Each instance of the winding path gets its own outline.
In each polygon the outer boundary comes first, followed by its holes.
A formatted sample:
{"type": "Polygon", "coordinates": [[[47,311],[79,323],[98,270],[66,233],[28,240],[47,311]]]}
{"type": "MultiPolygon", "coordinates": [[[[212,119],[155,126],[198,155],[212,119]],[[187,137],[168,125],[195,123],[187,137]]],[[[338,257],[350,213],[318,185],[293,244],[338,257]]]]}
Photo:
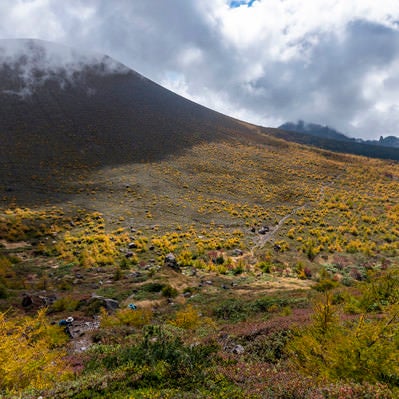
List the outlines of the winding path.
{"type": "MultiPolygon", "coordinates": [[[[271,240],[287,219],[295,214],[296,212],[309,206],[310,202],[305,203],[305,204],[298,207],[294,209],[288,214],[282,217],[279,221],[274,227],[270,229],[270,231],[263,235],[260,235],[257,239],[255,245],[251,247],[250,252],[251,256],[254,257],[254,250],[263,248],[265,244],[271,240]]],[[[332,181],[324,184],[320,187],[320,189],[317,201],[321,201],[325,196],[325,189],[333,185],[336,181],[336,180],[342,176],[342,174],[334,177],[332,181]]]]}
{"type": "Polygon", "coordinates": [[[279,230],[287,219],[295,214],[297,211],[306,207],[306,204],[292,210],[291,212],[280,219],[278,223],[265,234],[258,237],[257,241],[254,246],[250,249],[251,256],[254,256],[254,250],[262,248],[265,244],[273,238],[275,233],[279,230]]]}

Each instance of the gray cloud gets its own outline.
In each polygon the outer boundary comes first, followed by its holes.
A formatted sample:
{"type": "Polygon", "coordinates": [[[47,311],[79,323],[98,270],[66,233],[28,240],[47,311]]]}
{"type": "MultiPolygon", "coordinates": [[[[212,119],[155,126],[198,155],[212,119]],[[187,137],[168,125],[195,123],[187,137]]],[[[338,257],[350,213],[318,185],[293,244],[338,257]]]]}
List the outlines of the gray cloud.
{"type": "Polygon", "coordinates": [[[0,5],[0,37],[34,37],[64,43],[82,50],[106,53],[146,76],[192,99],[217,110],[255,123],[267,125],[302,119],[331,126],[355,136],[372,138],[390,134],[399,135],[399,101],[396,95],[399,84],[397,72],[399,67],[399,34],[398,30],[399,8],[383,1],[377,5],[371,0],[336,1],[323,8],[318,1],[309,2],[309,7],[298,7],[295,1],[257,1],[250,7],[228,8],[227,1],[198,2],[193,0],[109,1],[101,0],[72,0],[67,2],[35,0],[23,1],[3,0],[0,5]],[[315,13],[308,17],[309,10],[315,13]]]}
{"type": "MultiPolygon", "coordinates": [[[[318,44],[312,48],[307,61],[299,60],[286,63],[272,63],[266,70],[263,76],[250,84],[255,88],[254,93],[260,94],[250,96],[251,107],[262,110],[263,104],[267,104],[267,109],[276,115],[280,115],[284,118],[293,120],[302,119],[329,124],[345,131],[374,135],[383,132],[369,132],[367,125],[361,124],[362,130],[351,126],[352,121],[360,116],[370,118],[370,113],[374,113],[375,98],[366,96],[365,91],[367,84],[367,78],[371,75],[385,70],[398,61],[399,47],[399,33],[394,30],[361,21],[355,21],[347,26],[343,39],[338,37],[332,33],[320,34],[318,44]]],[[[378,122],[374,121],[373,126],[377,128],[378,122]]]]}

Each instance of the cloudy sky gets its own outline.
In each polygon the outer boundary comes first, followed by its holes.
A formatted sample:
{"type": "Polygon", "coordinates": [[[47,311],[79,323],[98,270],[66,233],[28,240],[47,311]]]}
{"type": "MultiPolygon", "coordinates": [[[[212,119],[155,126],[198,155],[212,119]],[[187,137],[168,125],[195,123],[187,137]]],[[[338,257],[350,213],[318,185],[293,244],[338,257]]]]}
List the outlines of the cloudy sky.
{"type": "Polygon", "coordinates": [[[147,77],[190,99],[229,115],[265,126],[277,126],[286,121],[302,120],[328,125],[355,137],[377,138],[381,135],[399,135],[399,0],[118,0],[0,0],[0,38],[39,38],[110,55],[147,77]]]}

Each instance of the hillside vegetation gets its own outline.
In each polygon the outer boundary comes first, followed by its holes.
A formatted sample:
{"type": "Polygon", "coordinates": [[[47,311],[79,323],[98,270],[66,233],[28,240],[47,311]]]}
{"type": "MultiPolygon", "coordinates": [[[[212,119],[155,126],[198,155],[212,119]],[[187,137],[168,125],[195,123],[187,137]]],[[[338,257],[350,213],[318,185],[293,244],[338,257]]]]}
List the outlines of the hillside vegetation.
{"type": "Polygon", "coordinates": [[[259,140],[222,140],[195,144],[183,151],[149,162],[106,165],[74,179],[58,181],[59,201],[25,207],[12,191],[4,194],[0,216],[0,332],[2,339],[0,387],[3,397],[112,398],[331,398],[397,397],[399,382],[399,296],[398,254],[399,246],[399,167],[396,163],[316,150],[254,131],[259,140]],[[27,365],[22,378],[16,376],[22,361],[27,365]],[[73,316],[74,320],[70,326],[58,322],[73,316]],[[19,361],[6,361],[12,352],[19,361]]]}

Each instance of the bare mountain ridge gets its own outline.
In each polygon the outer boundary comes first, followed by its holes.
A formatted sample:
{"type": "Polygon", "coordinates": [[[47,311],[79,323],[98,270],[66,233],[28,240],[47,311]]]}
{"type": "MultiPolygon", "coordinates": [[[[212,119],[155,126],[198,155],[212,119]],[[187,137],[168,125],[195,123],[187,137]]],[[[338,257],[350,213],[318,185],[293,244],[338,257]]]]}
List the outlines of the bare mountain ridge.
{"type": "Polygon", "coordinates": [[[0,192],[17,192],[25,187],[39,190],[47,185],[94,168],[137,162],[156,161],[204,141],[231,140],[262,141],[262,136],[256,133],[252,127],[187,100],[158,85],[106,56],[82,56],[67,48],[35,40],[8,40],[0,44],[0,139],[0,192]]]}

